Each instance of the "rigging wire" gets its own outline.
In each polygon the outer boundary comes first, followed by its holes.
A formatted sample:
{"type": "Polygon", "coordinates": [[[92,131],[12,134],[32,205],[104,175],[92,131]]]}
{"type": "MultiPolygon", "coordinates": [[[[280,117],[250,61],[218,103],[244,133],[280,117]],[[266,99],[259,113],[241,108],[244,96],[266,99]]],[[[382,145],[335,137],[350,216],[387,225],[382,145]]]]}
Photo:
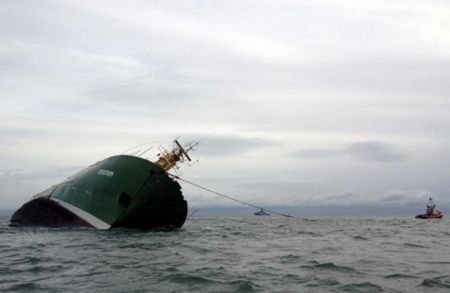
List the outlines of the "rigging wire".
{"type": "Polygon", "coordinates": [[[193,216],[198,210],[198,209],[194,210],[186,219],[187,220],[193,216]]]}
{"type": "Polygon", "coordinates": [[[137,156],[142,157],[142,155],[149,151],[149,150],[153,148],[153,146],[151,146],[149,147],[142,152],[137,155],[137,156]]]}
{"type": "Polygon", "coordinates": [[[198,188],[209,192],[214,194],[228,199],[239,203],[253,208],[259,209],[270,212],[271,213],[279,215],[284,217],[291,218],[301,219],[301,218],[287,214],[282,213],[272,210],[268,209],[246,202],[236,199],[228,195],[223,194],[195,183],[192,182],[182,178],[174,174],[169,173],[167,174],[171,176],[174,178],[194,186],[198,188]]]}
{"type": "Polygon", "coordinates": [[[121,154],[123,154],[127,153],[127,152],[132,150],[138,147],[144,146],[147,145],[157,143],[154,141],[150,142],[147,142],[142,144],[136,145],[123,151],[121,154]]]}

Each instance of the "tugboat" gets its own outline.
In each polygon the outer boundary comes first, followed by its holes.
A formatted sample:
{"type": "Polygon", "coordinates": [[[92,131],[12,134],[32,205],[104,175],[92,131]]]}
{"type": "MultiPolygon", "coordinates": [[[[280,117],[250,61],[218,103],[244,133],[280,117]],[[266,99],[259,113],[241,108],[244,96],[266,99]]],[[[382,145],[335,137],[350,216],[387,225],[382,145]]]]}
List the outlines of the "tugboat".
{"type": "Polygon", "coordinates": [[[271,215],[263,210],[265,209],[260,208],[261,209],[253,214],[256,216],[268,216],[271,215]]]}
{"type": "Polygon", "coordinates": [[[437,209],[435,204],[432,198],[430,197],[428,202],[426,206],[426,213],[417,215],[415,218],[422,219],[438,219],[443,218],[443,216],[441,212],[437,209]]]}
{"type": "Polygon", "coordinates": [[[11,226],[83,227],[91,227],[104,230],[116,227],[121,227],[147,229],[170,229],[183,227],[187,214],[187,203],[182,194],[180,184],[169,176],[168,170],[174,168],[178,170],[177,164],[181,162],[192,161],[187,153],[197,147],[197,143],[187,145],[184,147],[175,139],[171,151],[160,146],[157,160],[153,162],[136,155],[117,155],[96,163],[58,184],[34,196],[13,214],[10,221],[11,226]]]}

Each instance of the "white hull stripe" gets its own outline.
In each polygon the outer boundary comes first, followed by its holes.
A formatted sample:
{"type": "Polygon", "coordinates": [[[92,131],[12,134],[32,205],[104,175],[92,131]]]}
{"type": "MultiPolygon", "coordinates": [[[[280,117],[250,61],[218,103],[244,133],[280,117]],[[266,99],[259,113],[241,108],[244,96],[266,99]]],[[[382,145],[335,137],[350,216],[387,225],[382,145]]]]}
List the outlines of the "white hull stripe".
{"type": "Polygon", "coordinates": [[[52,197],[48,198],[57,203],[61,206],[74,214],[95,228],[101,230],[106,230],[111,228],[111,225],[110,225],[94,216],[73,205],[52,197]]]}

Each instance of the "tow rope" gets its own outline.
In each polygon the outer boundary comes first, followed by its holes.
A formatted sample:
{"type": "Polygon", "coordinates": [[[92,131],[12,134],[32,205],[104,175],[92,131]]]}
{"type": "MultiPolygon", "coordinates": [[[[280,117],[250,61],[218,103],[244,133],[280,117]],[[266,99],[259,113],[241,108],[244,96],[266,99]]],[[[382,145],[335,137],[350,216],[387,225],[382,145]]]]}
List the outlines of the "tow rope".
{"type": "Polygon", "coordinates": [[[269,212],[277,215],[289,218],[292,218],[301,219],[301,218],[291,215],[283,213],[278,212],[270,209],[265,208],[246,202],[236,199],[234,197],[227,195],[223,194],[208,188],[192,182],[182,178],[174,174],[168,173],[167,174],[178,180],[182,181],[198,188],[214,194],[218,196],[223,197],[247,206],[269,212]]]}

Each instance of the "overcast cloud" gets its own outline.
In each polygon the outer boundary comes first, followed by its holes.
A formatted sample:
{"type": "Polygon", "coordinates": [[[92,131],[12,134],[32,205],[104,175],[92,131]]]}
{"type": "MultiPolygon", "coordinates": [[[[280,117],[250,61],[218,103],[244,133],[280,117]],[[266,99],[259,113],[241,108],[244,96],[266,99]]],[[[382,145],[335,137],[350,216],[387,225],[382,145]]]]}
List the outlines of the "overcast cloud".
{"type": "MultiPolygon", "coordinates": [[[[419,202],[431,194],[439,202],[450,202],[450,3],[446,1],[355,1],[50,1],[2,1],[0,12],[0,207],[17,207],[33,195],[66,178],[85,166],[144,142],[165,143],[178,136],[184,141],[201,140],[200,148],[192,156],[200,160],[198,164],[183,168],[183,176],[198,183],[255,203],[275,205],[375,204],[381,202],[408,203],[419,202]]],[[[231,204],[184,184],[185,195],[191,206],[226,205],[231,204]]]]}

